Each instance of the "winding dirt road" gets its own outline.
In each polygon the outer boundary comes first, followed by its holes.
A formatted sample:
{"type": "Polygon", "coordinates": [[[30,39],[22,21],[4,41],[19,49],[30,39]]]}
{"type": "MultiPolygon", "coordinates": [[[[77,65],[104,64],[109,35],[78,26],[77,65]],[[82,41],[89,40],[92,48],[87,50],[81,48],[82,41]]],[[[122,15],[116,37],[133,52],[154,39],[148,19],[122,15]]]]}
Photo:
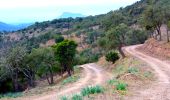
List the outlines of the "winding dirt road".
{"type": "Polygon", "coordinates": [[[49,94],[38,96],[36,96],[28,98],[22,98],[22,100],[58,100],[63,96],[68,96],[73,94],[78,93],[80,92],[82,88],[89,86],[98,85],[98,84],[102,84],[106,81],[112,77],[112,75],[107,72],[103,69],[97,65],[93,63],[89,64],[86,64],[81,66],[83,69],[83,76],[79,81],[69,85],[58,91],[59,90],[54,91],[49,94]]]}
{"type": "Polygon", "coordinates": [[[141,90],[131,98],[128,100],[170,100],[170,64],[167,63],[156,58],[154,58],[138,51],[135,49],[139,46],[143,46],[141,45],[137,45],[133,46],[125,47],[124,50],[134,56],[145,62],[151,67],[153,68],[151,69],[154,69],[155,74],[157,77],[158,78],[156,82],[151,85],[146,89],[142,91],[141,90]]]}
{"type": "MultiPolygon", "coordinates": [[[[154,58],[136,50],[137,47],[142,45],[134,45],[136,46],[131,46],[123,48],[126,52],[139,59],[145,62],[153,69],[155,74],[157,78],[157,80],[146,89],[141,90],[136,90],[136,93],[131,97],[125,97],[125,100],[170,100],[170,64],[167,63],[156,58],[154,58]]],[[[28,98],[23,98],[20,100],[59,100],[60,97],[64,95],[65,96],[71,95],[77,93],[79,93],[82,88],[85,87],[93,85],[102,84],[109,79],[112,78],[112,75],[107,72],[103,69],[97,65],[93,63],[89,64],[83,65],[81,67],[84,69],[82,74],[83,76],[79,81],[69,85],[64,88],[63,88],[60,90],[58,90],[50,92],[50,94],[40,95],[42,96],[36,96],[28,98]]]]}

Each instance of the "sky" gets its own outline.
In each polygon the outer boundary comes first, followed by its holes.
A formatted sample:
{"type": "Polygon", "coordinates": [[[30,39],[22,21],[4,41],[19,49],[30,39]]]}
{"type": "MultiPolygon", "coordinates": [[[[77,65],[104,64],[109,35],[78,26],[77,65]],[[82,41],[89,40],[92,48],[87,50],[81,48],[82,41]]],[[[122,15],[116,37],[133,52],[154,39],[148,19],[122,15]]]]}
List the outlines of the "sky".
{"type": "Polygon", "coordinates": [[[132,4],[140,0],[0,0],[0,22],[4,22],[10,24],[30,23],[32,23],[38,21],[38,22],[50,20],[54,19],[61,15],[63,12],[80,13],[87,16],[90,15],[94,15],[103,14],[109,12],[109,11],[119,9],[120,7],[124,7],[128,5],[132,4]]]}

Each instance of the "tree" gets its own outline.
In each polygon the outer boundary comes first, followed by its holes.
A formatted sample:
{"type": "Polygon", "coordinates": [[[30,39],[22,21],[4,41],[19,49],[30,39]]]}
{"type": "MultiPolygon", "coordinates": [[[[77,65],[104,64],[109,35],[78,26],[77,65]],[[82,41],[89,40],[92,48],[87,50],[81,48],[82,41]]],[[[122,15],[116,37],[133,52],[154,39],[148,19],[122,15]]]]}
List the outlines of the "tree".
{"type": "Polygon", "coordinates": [[[159,40],[162,40],[161,31],[161,29],[160,29],[163,23],[164,17],[164,13],[162,7],[155,5],[153,6],[149,6],[145,12],[144,13],[144,18],[145,26],[147,29],[149,25],[150,28],[148,29],[150,29],[154,28],[157,32],[157,34],[155,35],[156,39],[159,34],[160,38],[159,40]]]}
{"type": "Polygon", "coordinates": [[[64,37],[60,35],[55,35],[54,38],[56,43],[62,42],[64,39],[64,37]]]}
{"type": "Polygon", "coordinates": [[[119,56],[117,52],[113,51],[109,51],[105,56],[107,62],[108,61],[114,63],[115,63],[115,61],[119,59],[119,56]]]}
{"type": "Polygon", "coordinates": [[[62,66],[64,71],[67,71],[69,76],[71,76],[71,71],[73,70],[72,66],[74,61],[74,57],[76,53],[76,49],[77,45],[74,41],[69,40],[65,40],[59,43],[55,46],[54,45],[55,51],[55,55],[57,60],[61,65],[62,66]]]}
{"type": "Polygon", "coordinates": [[[167,42],[170,42],[169,37],[170,24],[170,21],[168,21],[167,28],[167,42]]]}
{"type": "Polygon", "coordinates": [[[127,35],[127,40],[126,38],[127,42],[127,45],[133,45],[138,44],[142,44],[146,41],[144,40],[147,40],[148,36],[147,32],[143,30],[138,30],[134,29],[136,30],[130,30],[127,35]]]}
{"type": "Polygon", "coordinates": [[[58,71],[59,71],[59,67],[57,61],[55,59],[54,52],[52,48],[48,47],[49,48],[43,48],[33,49],[33,50],[29,56],[29,59],[33,59],[29,61],[31,62],[28,63],[30,67],[34,68],[35,71],[35,69],[37,70],[36,73],[40,76],[45,76],[49,84],[53,84],[54,82],[54,81],[53,77],[55,72],[58,71]]]}
{"type": "Polygon", "coordinates": [[[121,24],[117,26],[118,27],[112,28],[112,29],[108,31],[107,35],[109,47],[109,48],[113,49],[111,48],[118,48],[118,50],[120,53],[123,59],[125,56],[125,55],[122,49],[122,47],[126,44],[126,40],[127,36],[126,38],[129,29],[127,25],[123,24],[121,24]]]}
{"type": "Polygon", "coordinates": [[[10,77],[12,81],[14,91],[19,91],[19,73],[22,66],[23,61],[25,56],[26,56],[27,53],[25,47],[16,47],[11,49],[10,48],[8,55],[7,54],[5,62],[6,72],[7,70],[10,74],[10,77]]]}

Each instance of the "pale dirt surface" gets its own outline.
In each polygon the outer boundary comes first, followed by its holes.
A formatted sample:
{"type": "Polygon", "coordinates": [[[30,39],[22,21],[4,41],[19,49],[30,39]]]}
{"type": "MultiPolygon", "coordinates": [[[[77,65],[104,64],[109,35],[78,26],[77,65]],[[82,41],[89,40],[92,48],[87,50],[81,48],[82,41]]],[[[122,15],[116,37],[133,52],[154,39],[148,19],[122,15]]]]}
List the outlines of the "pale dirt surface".
{"type": "Polygon", "coordinates": [[[137,52],[136,48],[143,45],[136,45],[134,46],[125,47],[124,50],[134,56],[145,62],[153,69],[154,69],[155,74],[158,79],[152,84],[147,87],[147,89],[140,90],[142,89],[136,90],[136,92],[133,96],[125,98],[125,100],[156,100],[170,100],[170,64],[167,63],[156,58],[154,58],[138,51],[137,52]]]}
{"type": "Polygon", "coordinates": [[[51,92],[44,95],[39,95],[28,97],[15,98],[17,99],[15,100],[59,100],[61,96],[70,96],[76,93],[80,93],[81,89],[88,86],[91,86],[105,83],[108,80],[112,78],[112,75],[97,65],[93,63],[84,65],[80,66],[84,69],[83,72],[83,79],[82,77],[79,81],[69,85],[70,86],[67,86],[59,90],[53,91],[51,91],[51,92]]]}

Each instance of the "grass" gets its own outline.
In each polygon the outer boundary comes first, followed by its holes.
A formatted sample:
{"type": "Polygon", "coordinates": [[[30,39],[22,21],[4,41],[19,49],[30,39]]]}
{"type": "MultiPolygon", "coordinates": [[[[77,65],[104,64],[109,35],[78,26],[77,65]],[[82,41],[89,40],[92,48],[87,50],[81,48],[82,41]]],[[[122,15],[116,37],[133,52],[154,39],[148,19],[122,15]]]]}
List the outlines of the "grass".
{"type": "Polygon", "coordinates": [[[98,85],[94,86],[88,87],[82,89],[81,92],[82,96],[89,96],[90,94],[94,94],[103,93],[104,92],[104,88],[98,85]]]}
{"type": "Polygon", "coordinates": [[[109,87],[109,89],[112,88],[113,90],[111,91],[115,92],[116,92],[116,91],[122,95],[125,95],[127,90],[127,86],[129,86],[124,82],[119,80],[113,79],[111,81],[110,79],[107,83],[112,87],[109,87]]]}
{"type": "Polygon", "coordinates": [[[59,99],[62,100],[69,100],[66,96],[63,96],[59,99]]]}
{"type": "Polygon", "coordinates": [[[128,69],[128,73],[130,73],[136,75],[139,71],[139,69],[135,67],[129,67],[128,69]]]}
{"type": "Polygon", "coordinates": [[[116,85],[119,81],[115,79],[111,79],[113,80],[109,80],[107,83],[110,85],[116,85]]]}
{"type": "Polygon", "coordinates": [[[88,98],[90,94],[94,94],[103,93],[104,92],[104,88],[101,86],[97,85],[95,86],[89,86],[82,89],[80,94],[76,94],[72,95],[72,97],[71,98],[64,96],[59,99],[61,100],[83,100],[83,97],[88,96],[88,98]]]}
{"type": "Polygon", "coordinates": [[[82,95],[78,94],[74,94],[71,99],[72,100],[83,100],[83,99],[82,95]]]}
{"type": "Polygon", "coordinates": [[[61,85],[66,85],[66,84],[75,82],[80,78],[79,74],[80,72],[80,68],[78,66],[74,66],[74,70],[75,74],[65,79],[61,82],[61,85]]]}
{"type": "Polygon", "coordinates": [[[81,76],[71,76],[67,78],[60,83],[63,85],[70,83],[76,82],[80,77],[81,76]]]}
{"type": "Polygon", "coordinates": [[[127,84],[125,83],[118,83],[116,86],[117,91],[118,90],[125,91],[127,90],[127,84]]]}
{"type": "Polygon", "coordinates": [[[144,72],[143,76],[147,78],[151,78],[153,76],[152,72],[148,71],[144,72]]]}
{"type": "Polygon", "coordinates": [[[14,98],[21,97],[23,95],[22,92],[18,92],[16,93],[12,93],[0,94],[0,98],[14,98]]]}

